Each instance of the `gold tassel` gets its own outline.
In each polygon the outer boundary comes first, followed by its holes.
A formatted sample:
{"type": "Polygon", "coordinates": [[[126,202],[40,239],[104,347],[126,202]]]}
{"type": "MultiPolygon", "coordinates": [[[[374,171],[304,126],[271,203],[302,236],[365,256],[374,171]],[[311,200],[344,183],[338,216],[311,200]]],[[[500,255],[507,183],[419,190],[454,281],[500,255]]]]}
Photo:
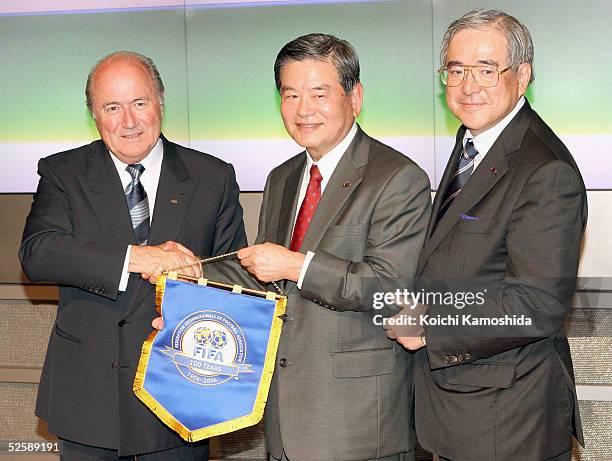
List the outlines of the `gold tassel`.
{"type": "Polygon", "coordinates": [[[166,280],[166,275],[161,275],[157,278],[156,285],[156,291],[155,300],[156,308],[157,312],[161,315],[162,309],[161,311],[163,297],[165,288],[166,280]]]}

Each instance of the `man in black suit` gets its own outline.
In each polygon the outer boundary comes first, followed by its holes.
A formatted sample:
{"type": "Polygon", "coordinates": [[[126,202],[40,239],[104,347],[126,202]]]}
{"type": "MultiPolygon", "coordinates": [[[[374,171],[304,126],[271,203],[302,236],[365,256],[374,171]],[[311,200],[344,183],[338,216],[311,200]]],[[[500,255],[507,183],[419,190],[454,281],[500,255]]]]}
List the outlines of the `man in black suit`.
{"type": "Polygon", "coordinates": [[[434,201],[433,213],[417,272],[424,287],[429,287],[426,317],[418,316],[425,330],[398,339],[407,349],[418,350],[415,360],[416,428],[420,445],[445,459],[456,461],[490,460],[503,461],[571,460],[572,434],[582,443],[582,435],[569,347],[562,328],[575,287],[580,247],[587,216],[585,188],[574,159],[560,140],[531,108],[524,95],[532,76],[533,46],[529,32],[517,19],[497,10],[475,10],[450,24],[442,43],[440,71],[449,109],[463,123],[434,201]],[[431,295],[445,288],[455,301],[447,302],[431,295]],[[457,318],[457,325],[434,326],[430,319],[447,320],[457,318]],[[465,292],[472,292],[471,303],[465,292]]]}
{"type": "MultiPolygon", "coordinates": [[[[40,182],[26,223],[19,255],[25,272],[33,281],[50,281],[60,285],[60,297],[56,322],[52,331],[39,390],[36,414],[47,421],[50,432],[59,435],[62,460],[130,459],[137,454],[140,461],[207,459],[208,443],[186,444],[135,397],[132,388],[142,344],[151,330],[151,320],[156,316],[154,289],[145,279],[157,265],[171,268],[194,262],[196,257],[185,247],[202,256],[214,255],[234,250],[246,244],[237,184],[232,166],[206,154],[182,147],[166,140],[161,134],[164,88],[157,69],[149,58],[130,52],[116,52],[99,61],[89,75],[86,91],[88,105],[102,139],[85,146],[42,159],[39,163],[40,182]],[[162,245],[168,240],[179,242],[184,246],[162,245]]],[[[200,275],[198,267],[185,270],[192,275],[200,275]]]]}

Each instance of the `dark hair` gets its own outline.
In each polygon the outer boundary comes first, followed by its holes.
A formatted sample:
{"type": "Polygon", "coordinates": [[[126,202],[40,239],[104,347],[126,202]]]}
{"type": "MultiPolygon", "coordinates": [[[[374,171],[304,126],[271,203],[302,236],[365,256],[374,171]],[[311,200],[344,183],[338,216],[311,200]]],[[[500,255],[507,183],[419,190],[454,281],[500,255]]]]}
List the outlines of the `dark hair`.
{"type": "Polygon", "coordinates": [[[97,70],[103,63],[110,59],[123,58],[127,60],[133,60],[143,65],[149,76],[154,86],[155,92],[162,106],[164,102],[164,86],[159,73],[155,65],[151,59],[141,54],[130,51],[116,51],[102,58],[93,66],[88,75],[85,91],[86,99],[86,104],[92,114],[93,102],[92,90],[94,77],[97,70]]]}
{"type": "Polygon", "coordinates": [[[529,63],[532,68],[530,82],[534,81],[535,75],[533,68],[534,50],[532,39],[528,29],[514,17],[502,11],[493,9],[476,9],[467,13],[450,24],[443,38],[441,48],[440,57],[442,66],[446,65],[448,48],[451,41],[455,34],[463,30],[470,29],[480,29],[492,26],[498,29],[505,36],[507,43],[507,47],[508,65],[513,71],[517,71],[521,63],[529,63]]]}
{"type": "Polygon", "coordinates": [[[274,70],[276,86],[279,91],[281,87],[280,73],[283,66],[289,62],[294,61],[312,60],[330,62],[336,67],[340,79],[340,83],[347,95],[359,81],[360,68],[357,53],[350,43],[331,35],[319,33],[314,33],[299,37],[286,44],[278,54],[274,66],[274,70]]]}

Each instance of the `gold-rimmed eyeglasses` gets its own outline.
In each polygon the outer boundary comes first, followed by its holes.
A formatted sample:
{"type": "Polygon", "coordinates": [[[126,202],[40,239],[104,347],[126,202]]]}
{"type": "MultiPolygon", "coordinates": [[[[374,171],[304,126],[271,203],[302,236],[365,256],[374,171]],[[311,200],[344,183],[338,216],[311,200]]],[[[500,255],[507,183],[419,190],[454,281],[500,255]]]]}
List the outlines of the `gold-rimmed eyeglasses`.
{"type": "Polygon", "coordinates": [[[443,84],[449,87],[456,87],[462,85],[466,78],[467,73],[471,73],[474,82],[481,87],[495,87],[499,82],[500,75],[511,69],[511,67],[507,67],[501,70],[492,65],[476,65],[472,66],[453,64],[452,65],[444,66],[438,70],[443,84]]]}

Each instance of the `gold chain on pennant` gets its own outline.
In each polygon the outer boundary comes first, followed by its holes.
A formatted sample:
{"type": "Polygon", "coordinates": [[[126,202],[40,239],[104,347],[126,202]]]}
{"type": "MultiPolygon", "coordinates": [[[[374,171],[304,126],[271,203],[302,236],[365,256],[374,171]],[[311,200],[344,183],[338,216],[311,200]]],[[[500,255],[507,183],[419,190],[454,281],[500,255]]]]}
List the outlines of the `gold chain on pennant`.
{"type": "MultiPolygon", "coordinates": [[[[225,258],[237,255],[238,251],[227,253],[211,257],[205,258],[201,258],[193,263],[188,264],[170,270],[174,272],[178,272],[183,269],[196,265],[202,264],[203,265],[217,262],[225,259],[225,258]]],[[[282,290],[276,282],[272,281],[271,283],[281,296],[286,296],[282,290]]]]}

